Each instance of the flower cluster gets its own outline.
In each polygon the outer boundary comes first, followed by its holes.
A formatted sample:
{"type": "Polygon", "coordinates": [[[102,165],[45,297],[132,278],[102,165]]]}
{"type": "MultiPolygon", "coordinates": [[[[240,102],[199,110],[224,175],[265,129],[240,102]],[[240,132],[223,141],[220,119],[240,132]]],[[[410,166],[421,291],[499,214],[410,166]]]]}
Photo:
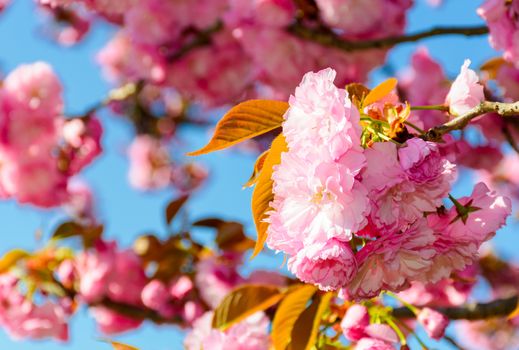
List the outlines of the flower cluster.
{"type": "Polygon", "coordinates": [[[367,3],[356,1],[319,0],[309,9],[288,0],[237,0],[169,1],[147,0],[143,1],[127,0],[119,2],[115,5],[105,1],[83,0],[38,0],[50,12],[79,14],[65,17],[73,20],[68,22],[67,33],[60,32],[57,36],[62,43],[69,44],[78,40],[88,28],[81,10],[82,7],[110,22],[120,25],[121,29],[99,54],[99,61],[109,76],[119,82],[144,80],[148,83],[175,88],[184,96],[210,106],[222,105],[256,94],[284,97],[291,92],[305,72],[331,66],[342,67],[338,73],[339,84],[355,81],[364,81],[370,70],[384,62],[386,50],[377,49],[362,53],[345,53],[301,38],[290,31],[291,26],[300,25],[310,28],[324,24],[340,38],[353,41],[372,39],[401,34],[404,30],[406,13],[412,4],[412,0],[378,0],[367,3]]]}
{"type": "MultiPolygon", "coordinates": [[[[342,289],[345,295],[351,298],[367,298],[377,296],[381,290],[399,291],[409,287],[412,282],[435,283],[472,264],[476,257],[479,246],[490,238],[504,223],[511,210],[509,200],[492,192],[482,183],[476,186],[471,196],[458,199],[450,198],[454,205],[449,209],[445,209],[443,199],[449,196],[451,186],[456,177],[456,169],[445,149],[435,143],[411,136],[402,142],[373,142],[361,147],[361,114],[363,122],[369,122],[374,107],[366,107],[360,110],[351,102],[346,91],[334,85],[335,71],[329,69],[314,73],[307,73],[289,102],[290,106],[284,117],[283,132],[289,151],[281,154],[281,164],[274,167],[273,180],[274,200],[271,204],[267,243],[271,248],[289,255],[288,268],[301,280],[315,284],[324,290],[342,289]]],[[[449,92],[452,107],[470,105],[479,98],[480,86],[467,69],[466,64],[449,92]]]]}
{"type": "Polygon", "coordinates": [[[148,135],[140,135],[135,138],[129,148],[128,153],[130,162],[129,179],[130,184],[135,188],[141,190],[148,190],[161,189],[171,185],[181,192],[188,192],[193,190],[201,185],[208,175],[207,170],[197,163],[175,164],[171,159],[165,142],[148,135]]]}
{"type": "Polygon", "coordinates": [[[66,203],[69,199],[69,188],[70,178],[77,174],[101,153],[100,141],[102,130],[100,122],[93,116],[88,116],[82,119],[64,119],[63,111],[62,87],[57,77],[48,65],[41,62],[27,65],[22,65],[13,71],[6,77],[0,90],[0,198],[14,197],[21,203],[30,203],[37,206],[50,207],[66,203]]]}
{"type": "Polygon", "coordinates": [[[29,300],[22,292],[20,279],[9,273],[0,275],[0,324],[8,333],[12,337],[16,339],[28,338],[33,339],[53,338],[62,341],[68,340],[68,319],[71,314],[71,306],[67,304],[67,299],[61,303],[57,303],[49,300],[40,305],[29,300]]]}
{"type": "Polygon", "coordinates": [[[517,60],[519,56],[519,47],[517,41],[519,33],[519,23],[518,19],[519,9],[519,3],[516,1],[486,0],[482,6],[478,10],[478,14],[486,21],[490,31],[490,43],[495,49],[504,51],[503,57],[506,60],[517,65],[517,60]]]}

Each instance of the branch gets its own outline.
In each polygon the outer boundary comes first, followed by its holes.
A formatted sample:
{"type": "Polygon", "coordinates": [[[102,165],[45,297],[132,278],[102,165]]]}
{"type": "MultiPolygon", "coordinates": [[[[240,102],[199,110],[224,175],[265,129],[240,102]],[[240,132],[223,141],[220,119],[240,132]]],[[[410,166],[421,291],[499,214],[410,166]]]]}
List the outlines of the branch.
{"type": "Polygon", "coordinates": [[[193,40],[181,47],[171,55],[167,56],[167,61],[171,63],[183,57],[193,50],[197,48],[203,47],[211,44],[212,40],[212,35],[222,30],[223,28],[223,23],[218,21],[215,25],[197,33],[193,40]]]}
{"type": "Polygon", "coordinates": [[[429,129],[424,136],[424,139],[428,140],[439,141],[443,135],[452,131],[462,129],[473,119],[486,113],[494,112],[503,117],[508,117],[519,116],[519,102],[510,103],[494,102],[484,101],[466,113],[453,119],[442,125],[429,129]]]}
{"type": "MultiPolygon", "coordinates": [[[[150,320],[158,324],[173,324],[178,323],[182,320],[177,317],[165,318],[155,311],[143,306],[133,305],[114,301],[106,297],[101,300],[96,302],[85,304],[89,307],[105,307],[127,317],[139,320],[150,320]]],[[[66,287],[58,280],[54,279],[53,281],[63,292],[67,297],[73,300],[78,296],[78,292],[71,288],[66,287]]]]}
{"type": "Polygon", "coordinates": [[[300,23],[296,23],[288,28],[289,32],[303,39],[316,42],[322,45],[335,48],[349,52],[357,51],[380,48],[386,48],[394,46],[401,43],[414,42],[430,37],[446,35],[454,35],[477,36],[489,33],[487,26],[457,27],[439,27],[415,33],[372,40],[356,41],[350,41],[344,40],[332,32],[319,32],[304,26],[300,23]]]}
{"type": "MultiPolygon", "coordinates": [[[[518,296],[514,296],[506,299],[500,299],[487,303],[476,303],[460,307],[434,308],[434,309],[440,312],[452,320],[479,320],[491,318],[508,316],[517,307],[518,301],[518,296]]],[[[393,310],[392,314],[398,318],[415,318],[416,316],[408,307],[401,307],[393,310]]]]}
{"type": "Polygon", "coordinates": [[[99,302],[87,305],[90,307],[103,306],[117,313],[134,319],[141,320],[149,320],[155,323],[160,324],[175,324],[182,320],[177,317],[167,318],[162,316],[158,313],[153,310],[143,307],[113,301],[109,298],[105,298],[99,302]]]}

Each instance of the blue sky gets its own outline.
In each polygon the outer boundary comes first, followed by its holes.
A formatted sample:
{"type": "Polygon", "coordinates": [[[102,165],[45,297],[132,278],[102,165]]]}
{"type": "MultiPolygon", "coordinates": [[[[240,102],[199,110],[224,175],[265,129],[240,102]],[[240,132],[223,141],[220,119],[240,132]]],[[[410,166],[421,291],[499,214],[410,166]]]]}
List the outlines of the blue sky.
{"type": "MultiPolygon", "coordinates": [[[[110,87],[104,80],[93,56],[112,34],[112,28],[106,25],[96,26],[85,42],[78,46],[70,49],[59,47],[42,37],[38,32],[41,27],[41,19],[36,15],[32,1],[13,1],[5,13],[0,15],[0,71],[6,73],[20,64],[41,60],[50,62],[62,80],[65,87],[67,112],[76,114],[82,112],[105,96],[110,87]]],[[[104,146],[106,150],[102,158],[81,175],[96,191],[100,214],[107,226],[107,237],[117,238],[122,245],[128,245],[139,233],[164,231],[163,207],[174,194],[167,191],[150,194],[142,194],[130,188],[126,179],[128,167],[124,152],[132,137],[132,130],[126,122],[104,113],[102,119],[105,126],[104,146]]],[[[250,191],[240,189],[250,174],[254,160],[251,156],[232,152],[222,152],[217,154],[199,158],[211,171],[211,180],[188,205],[192,218],[198,218],[216,215],[245,222],[253,235],[249,211],[250,191]]],[[[58,222],[60,215],[58,211],[41,211],[28,206],[22,207],[11,201],[0,202],[0,253],[15,247],[31,249],[37,246],[34,237],[35,230],[42,229],[47,235],[51,227],[58,222]]],[[[433,57],[444,63],[448,74],[454,77],[465,58],[471,58],[475,67],[496,54],[489,48],[486,37],[466,38],[456,36],[445,39],[431,39],[420,43],[428,47],[433,57]]],[[[439,25],[461,25],[482,23],[474,10],[481,2],[470,0],[446,0],[446,4],[439,9],[432,9],[419,0],[417,5],[409,14],[409,32],[439,25]]],[[[0,331],[0,349],[34,350],[68,349],[85,350],[110,348],[97,340],[101,337],[95,330],[94,322],[83,309],[73,320],[71,326],[71,342],[65,345],[48,342],[12,342],[4,332],[0,331]]],[[[118,337],[119,341],[127,342],[145,349],[160,350],[181,349],[182,333],[175,328],[146,325],[138,331],[118,337]]],[[[417,44],[405,44],[391,52],[390,61],[394,68],[401,68],[408,63],[409,56],[416,48],[417,44]]],[[[186,149],[194,149],[202,145],[208,138],[206,131],[186,129],[184,133],[186,142],[186,149]]],[[[514,252],[511,235],[511,230],[503,230],[495,241],[499,250],[510,257],[514,252]]],[[[255,260],[253,266],[279,268],[281,261],[269,254],[255,260]]],[[[466,181],[456,188],[455,193],[467,194],[470,190],[466,181]]],[[[375,73],[374,82],[385,77],[380,73],[375,73]]]]}

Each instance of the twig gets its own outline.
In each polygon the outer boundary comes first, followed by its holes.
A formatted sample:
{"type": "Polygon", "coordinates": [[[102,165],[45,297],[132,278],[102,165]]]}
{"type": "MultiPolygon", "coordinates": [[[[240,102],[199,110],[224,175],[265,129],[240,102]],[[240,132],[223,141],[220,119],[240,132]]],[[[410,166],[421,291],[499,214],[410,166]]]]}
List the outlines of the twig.
{"type": "MultiPolygon", "coordinates": [[[[509,315],[517,307],[518,301],[518,296],[514,296],[506,299],[500,299],[487,303],[477,303],[459,307],[434,308],[452,320],[477,320],[486,319],[494,317],[503,317],[509,315]]],[[[401,307],[393,310],[393,316],[400,318],[412,318],[416,317],[410,309],[406,307],[401,307]]]]}
{"type": "Polygon", "coordinates": [[[443,135],[454,130],[458,130],[462,129],[473,119],[486,113],[494,112],[503,117],[519,116],[519,102],[510,103],[494,102],[485,101],[472,109],[468,112],[462,115],[457,117],[442,125],[429,129],[423,137],[428,140],[439,141],[443,135]]]}
{"type": "Polygon", "coordinates": [[[372,40],[354,41],[348,41],[342,39],[331,31],[318,31],[304,26],[300,23],[296,23],[288,28],[289,32],[303,39],[316,42],[325,46],[336,48],[348,52],[372,49],[381,48],[386,48],[394,46],[401,43],[414,42],[427,38],[436,36],[449,35],[477,36],[487,34],[489,29],[485,26],[457,27],[439,27],[415,33],[372,40]]]}

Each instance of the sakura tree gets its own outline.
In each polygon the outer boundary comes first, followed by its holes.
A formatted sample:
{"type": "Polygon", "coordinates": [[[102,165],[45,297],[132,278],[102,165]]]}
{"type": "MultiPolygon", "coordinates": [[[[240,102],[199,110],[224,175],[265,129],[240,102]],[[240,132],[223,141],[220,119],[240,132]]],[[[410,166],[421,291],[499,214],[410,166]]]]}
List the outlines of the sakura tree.
{"type": "MultiPolygon", "coordinates": [[[[40,211],[53,218],[51,225],[44,225],[31,249],[9,248],[0,259],[0,327],[14,340],[40,347],[27,341],[46,339],[65,347],[75,335],[69,327],[86,309],[98,329],[93,336],[118,350],[138,349],[118,337],[151,324],[182,332],[185,349],[307,350],[314,349],[515,349],[519,347],[519,263],[516,256],[501,253],[494,242],[502,238],[501,228],[515,228],[514,208],[519,198],[519,0],[484,0],[451,18],[478,17],[478,25],[448,24],[411,32],[407,27],[420,8],[432,13],[455,2],[395,0],[35,0],[32,8],[42,19],[39,40],[78,50],[99,29],[109,33],[95,60],[111,85],[107,94],[90,106],[67,106],[65,86],[52,65],[39,58],[6,71],[0,86],[0,200],[18,205],[19,213],[40,211]],[[127,178],[116,179],[161,201],[161,228],[139,232],[135,237],[110,236],[111,216],[103,217],[95,192],[83,178],[117,146],[105,140],[114,127],[131,129],[131,138],[123,152],[129,164],[127,178]],[[203,216],[197,207],[219,183],[213,175],[223,164],[208,165],[205,155],[229,149],[226,158],[254,158],[256,162],[234,162],[251,173],[250,179],[232,183],[222,196],[231,197],[242,187],[252,187],[249,214],[240,222],[233,214],[243,208],[236,200],[230,213],[203,216]],[[422,41],[433,38],[442,44],[437,52],[447,56],[452,35],[461,41],[474,37],[486,39],[488,57],[480,62],[467,54],[458,62],[446,62],[430,53],[422,41]],[[403,45],[412,48],[395,70],[392,54],[403,45]],[[456,65],[456,72],[446,73],[446,64],[456,65]]],[[[1,0],[0,24],[20,5],[1,0]]],[[[138,212],[135,219],[146,224],[151,217],[138,212]]],[[[119,195],[109,187],[103,193],[104,199],[119,195]]],[[[25,220],[22,214],[10,220],[25,220]]]]}

